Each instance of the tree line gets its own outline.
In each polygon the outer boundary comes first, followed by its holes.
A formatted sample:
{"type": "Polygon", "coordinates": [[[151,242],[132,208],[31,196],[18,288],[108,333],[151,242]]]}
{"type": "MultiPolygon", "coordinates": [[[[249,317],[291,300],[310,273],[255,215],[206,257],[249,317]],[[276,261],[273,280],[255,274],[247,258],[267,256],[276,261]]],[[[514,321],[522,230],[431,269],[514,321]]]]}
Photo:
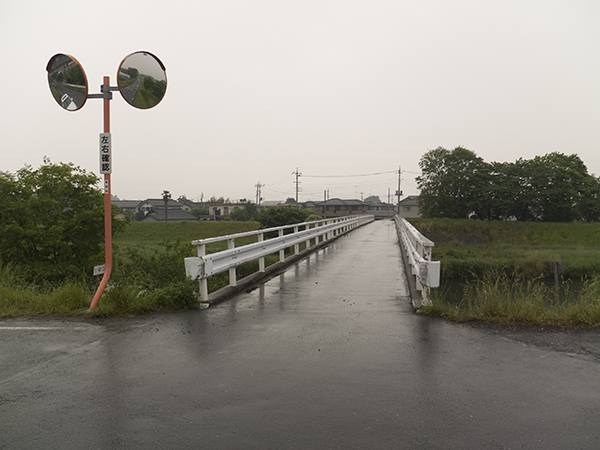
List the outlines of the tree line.
{"type": "Polygon", "coordinates": [[[419,203],[421,215],[426,218],[473,218],[485,220],[508,220],[553,222],[600,221],[600,179],[589,173],[583,161],[575,154],[570,155],[554,152],[528,159],[520,158],[514,162],[486,162],[473,151],[460,147],[450,150],[439,147],[424,154],[418,163],[423,174],[416,179],[420,190],[419,203]]]}

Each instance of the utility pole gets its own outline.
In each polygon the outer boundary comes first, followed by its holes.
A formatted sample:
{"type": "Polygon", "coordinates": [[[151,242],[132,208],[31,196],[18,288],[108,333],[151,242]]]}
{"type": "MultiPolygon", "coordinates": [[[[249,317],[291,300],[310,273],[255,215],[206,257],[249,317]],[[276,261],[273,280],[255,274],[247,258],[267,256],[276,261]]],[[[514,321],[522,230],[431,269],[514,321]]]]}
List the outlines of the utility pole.
{"type": "Polygon", "coordinates": [[[255,185],[257,189],[256,194],[256,202],[257,206],[259,206],[261,201],[262,201],[261,192],[261,188],[265,186],[259,182],[255,185]]]}
{"type": "Polygon", "coordinates": [[[295,185],[296,183],[296,194],[295,198],[296,202],[296,207],[298,207],[298,203],[299,197],[298,195],[299,191],[299,177],[303,175],[302,174],[298,172],[298,166],[295,173],[296,177],[295,185]]]}
{"type": "Polygon", "coordinates": [[[398,199],[397,212],[399,216],[400,213],[400,196],[402,195],[401,186],[401,166],[399,166],[398,177],[398,189],[396,192],[398,199]]]}

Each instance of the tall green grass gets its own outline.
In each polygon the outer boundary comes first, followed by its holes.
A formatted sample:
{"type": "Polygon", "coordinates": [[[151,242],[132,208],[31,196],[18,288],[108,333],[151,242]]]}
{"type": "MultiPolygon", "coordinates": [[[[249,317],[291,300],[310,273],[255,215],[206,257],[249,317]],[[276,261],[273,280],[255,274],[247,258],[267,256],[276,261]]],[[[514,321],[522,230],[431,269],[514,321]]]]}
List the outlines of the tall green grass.
{"type": "MultiPolygon", "coordinates": [[[[125,231],[116,236],[114,242],[119,248],[127,247],[138,249],[145,252],[152,251],[160,248],[164,242],[175,242],[179,241],[189,246],[192,252],[196,250],[191,244],[192,240],[196,240],[257,230],[261,225],[257,222],[211,221],[181,221],[179,222],[132,222],[125,231]]],[[[210,246],[209,249],[227,248],[227,242],[223,244],[210,246]]]]}
{"type": "Polygon", "coordinates": [[[433,306],[422,308],[422,314],[439,315],[455,321],[477,321],[566,326],[600,326],[600,295],[598,291],[600,283],[600,223],[558,223],[502,222],[442,219],[416,219],[411,221],[420,232],[435,242],[432,258],[441,262],[442,275],[441,288],[432,291],[433,306]],[[565,263],[558,297],[554,286],[550,263],[556,261],[565,263]],[[444,283],[462,282],[460,300],[456,299],[457,294],[444,289],[444,283]],[[580,289],[573,289],[575,283],[582,285],[580,289]]]}
{"type": "Polygon", "coordinates": [[[559,296],[554,287],[537,279],[518,277],[509,277],[504,274],[489,272],[481,279],[465,282],[461,302],[449,302],[440,294],[433,294],[431,306],[422,307],[420,314],[441,316],[457,322],[480,321],[491,323],[542,325],[569,327],[600,327],[600,278],[596,277],[585,282],[583,288],[577,292],[571,292],[567,289],[559,296]]]}
{"type": "Polygon", "coordinates": [[[490,271],[512,275],[521,269],[531,276],[551,277],[550,262],[563,261],[565,270],[564,276],[568,279],[580,279],[600,273],[600,223],[558,223],[508,222],[438,219],[410,219],[416,228],[435,243],[433,251],[433,258],[442,262],[441,269],[442,279],[469,279],[480,278],[490,271]]]}
{"type": "Polygon", "coordinates": [[[82,282],[70,281],[57,286],[48,285],[38,286],[26,281],[18,267],[0,264],[0,316],[6,317],[21,316],[25,315],[30,316],[44,315],[53,316],[71,315],[76,311],[90,304],[90,289],[82,282]]]}
{"type": "MultiPolygon", "coordinates": [[[[126,315],[197,307],[198,283],[185,278],[184,257],[197,255],[197,248],[191,245],[192,240],[238,233],[258,229],[260,224],[253,222],[224,222],[178,222],[156,223],[133,222],[123,233],[116,236],[114,241],[113,270],[110,281],[97,308],[89,313],[88,309],[99,279],[95,283],[88,280],[69,280],[59,285],[30,283],[26,281],[27,268],[9,266],[0,264],[0,317],[45,315],[66,316],[103,316],[126,315]]],[[[210,286],[213,290],[228,284],[227,274],[222,274],[211,281],[210,286]]],[[[227,248],[227,242],[209,245],[207,249],[209,253],[227,248]]],[[[252,242],[257,238],[236,239],[236,245],[252,242]]],[[[242,276],[251,268],[243,268],[239,271],[242,276]]]]}

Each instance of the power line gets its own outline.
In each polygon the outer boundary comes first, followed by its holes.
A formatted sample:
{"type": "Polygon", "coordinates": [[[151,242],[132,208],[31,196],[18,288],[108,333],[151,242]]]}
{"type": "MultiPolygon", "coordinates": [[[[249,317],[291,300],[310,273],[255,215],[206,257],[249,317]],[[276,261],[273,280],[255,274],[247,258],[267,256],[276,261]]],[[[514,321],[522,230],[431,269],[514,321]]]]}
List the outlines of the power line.
{"type": "Polygon", "coordinates": [[[270,186],[279,184],[287,181],[291,178],[292,178],[295,173],[295,172],[290,173],[292,174],[287,175],[283,178],[273,183],[266,183],[266,185],[270,185],[270,186]]]}
{"type": "Polygon", "coordinates": [[[393,171],[381,172],[365,174],[343,175],[302,175],[303,177],[320,178],[345,178],[356,177],[373,176],[392,173],[395,173],[399,172],[395,170],[393,171]]]}

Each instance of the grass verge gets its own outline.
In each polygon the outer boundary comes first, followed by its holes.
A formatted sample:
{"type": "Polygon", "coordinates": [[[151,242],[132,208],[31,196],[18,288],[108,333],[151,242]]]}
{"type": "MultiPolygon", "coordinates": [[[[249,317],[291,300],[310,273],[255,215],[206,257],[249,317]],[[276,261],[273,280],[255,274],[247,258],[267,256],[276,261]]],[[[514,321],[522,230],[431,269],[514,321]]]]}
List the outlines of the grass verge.
{"type": "MultiPolygon", "coordinates": [[[[67,316],[84,317],[129,316],[144,313],[198,308],[198,283],[185,278],[184,257],[196,255],[196,248],[190,244],[192,240],[237,233],[257,229],[260,225],[255,222],[226,222],[182,222],[152,223],[134,222],[121,234],[116,236],[114,243],[113,270],[109,284],[97,308],[92,311],[88,310],[99,280],[67,280],[59,284],[37,283],[28,282],[22,274],[27,272],[25,268],[0,264],[0,317],[31,316],[67,316]]],[[[227,274],[221,274],[213,279],[210,285],[213,290],[228,284],[227,274]]],[[[209,253],[227,248],[227,242],[207,246],[209,253]]],[[[252,238],[235,240],[237,246],[252,242],[252,238]]],[[[255,271],[254,266],[239,270],[239,277],[250,271],[255,271]]]]}
{"type": "Polygon", "coordinates": [[[432,306],[422,307],[419,312],[423,315],[438,316],[457,322],[480,321],[488,323],[517,324],[568,327],[600,327],[600,298],[599,291],[600,281],[597,277],[584,283],[583,287],[577,292],[570,292],[568,289],[558,298],[555,289],[539,279],[511,278],[503,274],[489,273],[484,278],[471,281],[465,283],[461,302],[456,303],[445,300],[442,294],[432,295],[432,306]]]}
{"type": "Polygon", "coordinates": [[[435,242],[432,259],[441,261],[442,275],[441,288],[432,291],[433,306],[421,308],[420,314],[440,316],[457,322],[480,321],[491,323],[522,324],[569,327],[600,327],[600,223],[562,223],[494,222],[441,219],[418,219],[411,221],[423,234],[435,242]],[[554,261],[563,262],[565,271],[558,295],[553,284],[550,263],[554,261]],[[443,287],[453,283],[461,284],[461,290],[457,293],[443,287]]]}

